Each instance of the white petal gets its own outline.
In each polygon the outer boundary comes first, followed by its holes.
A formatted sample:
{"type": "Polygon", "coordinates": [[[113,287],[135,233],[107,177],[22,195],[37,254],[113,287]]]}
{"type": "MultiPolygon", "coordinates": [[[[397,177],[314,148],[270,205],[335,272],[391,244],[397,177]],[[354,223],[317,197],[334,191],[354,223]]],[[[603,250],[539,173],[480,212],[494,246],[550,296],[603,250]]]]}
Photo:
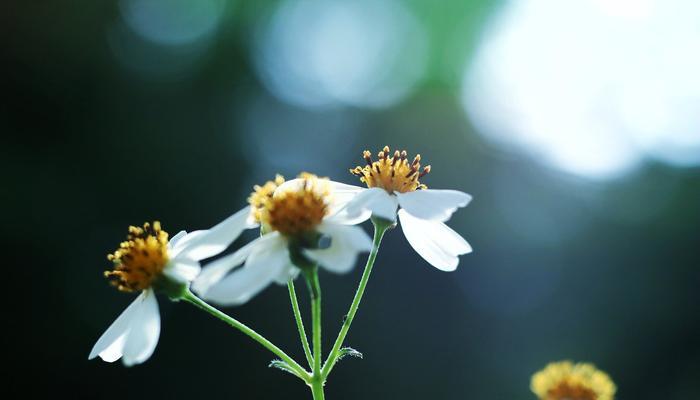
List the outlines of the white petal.
{"type": "Polygon", "coordinates": [[[302,189],[306,183],[306,179],[297,178],[289,180],[284,182],[275,189],[275,193],[290,191],[297,191],[302,189]]]}
{"type": "Polygon", "coordinates": [[[168,252],[170,257],[173,258],[179,256],[182,251],[188,248],[189,244],[205,235],[209,231],[205,230],[198,230],[187,233],[186,231],[181,231],[170,240],[168,244],[168,252]],[[184,236],[181,232],[185,232],[184,236]]]}
{"type": "Polygon", "coordinates": [[[289,280],[294,280],[298,276],[300,272],[299,268],[295,266],[290,262],[287,266],[281,269],[279,273],[274,279],[275,283],[282,285],[286,285],[289,280]]]}
{"type": "Polygon", "coordinates": [[[416,252],[428,262],[435,267],[444,271],[451,271],[455,270],[459,262],[458,255],[465,254],[472,251],[471,246],[457,233],[440,221],[434,221],[419,219],[402,209],[398,213],[400,220],[402,229],[406,238],[416,252]]]}
{"type": "Polygon", "coordinates": [[[342,199],[342,196],[347,196],[351,197],[361,191],[365,190],[367,188],[359,186],[347,184],[331,180],[329,181],[334,194],[340,196],[342,199]]]}
{"type": "Polygon", "coordinates": [[[332,189],[333,204],[332,202],[332,211],[336,211],[342,209],[359,193],[365,190],[365,188],[333,181],[329,181],[332,189]]]}
{"type": "Polygon", "coordinates": [[[335,212],[331,212],[328,217],[324,218],[324,221],[338,224],[347,225],[354,225],[359,224],[365,221],[371,217],[372,211],[368,209],[360,209],[359,211],[355,211],[354,214],[349,213],[347,207],[342,209],[335,212]]]}
{"type": "Polygon", "coordinates": [[[238,305],[246,302],[278,278],[286,269],[290,268],[291,264],[287,248],[287,242],[277,231],[263,236],[250,253],[244,266],[228,275],[212,286],[204,293],[203,298],[224,305],[238,305]]]}
{"type": "Polygon", "coordinates": [[[265,236],[257,238],[238,250],[232,254],[223,257],[206,265],[193,283],[192,287],[194,291],[201,295],[205,295],[211,286],[217,283],[234,268],[242,264],[248,257],[252,251],[266,235],[265,236]]]}
{"type": "Polygon", "coordinates": [[[130,323],[131,327],[126,337],[123,352],[123,362],[125,366],[130,366],[144,362],[152,355],[156,347],[160,333],[160,318],[158,305],[155,294],[151,289],[144,291],[142,302],[130,323]]]}
{"type": "Polygon", "coordinates": [[[233,241],[239,237],[243,230],[257,226],[250,223],[250,205],[237,212],[223,221],[196,238],[189,241],[181,251],[180,255],[196,260],[201,260],[218,254],[225,250],[233,241]]]}
{"type": "Polygon", "coordinates": [[[171,238],[168,244],[169,245],[169,249],[173,249],[178,247],[178,244],[182,238],[183,239],[187,234],[187,232],[183,230],[181,230],[175,235],[171,238]]]}
{"type": "Polygon", "coordinates": [[[93,347],[88,358],[93,359],[99,355],[105,362],[113,362],[121,358],[124,344],[124,340],[129,331],[133,317],[137,313],[145,295],[144,291],[126,308],[101,336],[93,347]]]}
{"type": "Polygon", "coordinates": [[[347,225],[353,225],[361,223],[371,217],[371,210],[365,209],[355,210],[354,214],[350,214],[347,209],[347,205],[360,193],[367,189],[361,187],[332,181],[330,181],[333,191],[333,201],[330,209],[329,216],[325,219],[330,222],[347,225]]]}
{"type": "Polygon", "coordinates": [[[365,210],[370,210],[374,216],[393,221],[396,219],[396,211],[398,204],[397,197],[388,193],[383,189],[379,188],[369,188],[357,194],[348,204],[346,208],[349,215],[353,216],[360,214],[365,210]]]}
{"type": "Polygon", "coordinates": [[[304,250],[306,256],[315,261],[330,271],[337,273],[345,273],[350,271],[355,264],[358,253],[368,251],[372,248],[372,243],[369,237],[360,227],[340,225],[325,222],[318,227],[318,231],[330,237],[331,241],[329,247],[325,249],[304,250]]]}
{"type": "MultiPolygon", "coordinates": [[[[123,350],[126,337],[126,333],[117,337],[115,341],[110,345],[99,353],[99,357],[106,362],[113,362],[121,358],[123,354],[123,350]]],[[[93,355],[92,352],[89,359],[91,359],[98,355],[97,354],[93,355]]]]}
{"type": "Polygon", "coordinates": [[[454,212],[460,207],[465,207],[470,201],[472,197],[465,193],[454,190],[439,190],[428,189],[424,190],[417,190],[412,192],[402,193],[397,193],[398,200],[401,207],[405,209],[415,217],[423,219],[442,221],[447,221],[454,212]]]}
{"type": "Polygon", "coordinates": [[[199,262],[197,261],[179,256],[169,262],[163,272],[169,278],[182,283],[188,283],[194,280],[200,272],[201,268],[199,262]]]}

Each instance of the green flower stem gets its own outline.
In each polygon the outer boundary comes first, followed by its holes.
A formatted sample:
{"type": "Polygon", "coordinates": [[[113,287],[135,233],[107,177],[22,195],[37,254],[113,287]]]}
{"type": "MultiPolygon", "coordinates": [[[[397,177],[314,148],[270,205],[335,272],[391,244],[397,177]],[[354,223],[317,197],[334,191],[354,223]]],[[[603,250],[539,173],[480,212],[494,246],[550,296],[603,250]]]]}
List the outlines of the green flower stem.
{"type": "Polygon", "coordinates": [[[301,379],[308,383],[313,379],[310,374],[282,350],[258,333],[244,324],[229,316],[210,305],[192,293],[191,291],[187,290],[182,297],[182,300],[186,301],[237,329],[254,340],[273,353],[286,363],[294,374],[301,379]]]}
{"type": "Polygon", "coordinates": [[[292,307],[299,333],[304,352],[310,368],[313,368],[313,358],[306,333],[303,321],[301,315],[299,307],[298,300],[295,289],[294,283],[292,279],[288,280],[288,286],[292,307]]]}
{"type": "Polygon", "coordinates": [[[318,273],[318,267],[316,266],[309,270],[305,274],[311,298],[312,311],[313,337],[313,370],[311,382],[311,387],[314,400],[324,400],[324,386],[325,380],[321,372],[322,347],[321,338],[321,291],[318,273]]]}
{"type": "Polygon", "coordinates": [[[332,349],[322,369],[321,375],[324,379],[329,375],[341,354],[340,351],[346,336],[348,332],[359,307],[361,301],[367,284],[384,234],[388,229],[394,226],[394,222],[376,218],[372,218],[374,229],[373,245],[370,253],[359,285],[354,298],[332,349]]]}
{"type": "Polygon", "coordinates": [[[317,380],[316,379],[312,380],[312,387],[311,385],[313,398],[315,400],[323,400],[325,399],[323,383],[321,380],[317,380]]]}

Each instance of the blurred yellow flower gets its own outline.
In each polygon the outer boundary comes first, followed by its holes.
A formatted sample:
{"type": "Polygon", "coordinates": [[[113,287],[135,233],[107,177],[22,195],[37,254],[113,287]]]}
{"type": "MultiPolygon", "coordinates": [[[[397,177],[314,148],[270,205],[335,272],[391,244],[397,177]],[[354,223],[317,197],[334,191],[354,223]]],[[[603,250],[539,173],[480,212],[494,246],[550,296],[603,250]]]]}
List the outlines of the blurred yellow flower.
{"type": "Polygon", "coordinates": [[[537,395],[540,400],[613,400],[617,387],[606,373],[597,369],[591,363],[580,363],[574,364],[568,360],[549,364],[542,370],[533,375],[531,382],[531,390],[537,395]]]}

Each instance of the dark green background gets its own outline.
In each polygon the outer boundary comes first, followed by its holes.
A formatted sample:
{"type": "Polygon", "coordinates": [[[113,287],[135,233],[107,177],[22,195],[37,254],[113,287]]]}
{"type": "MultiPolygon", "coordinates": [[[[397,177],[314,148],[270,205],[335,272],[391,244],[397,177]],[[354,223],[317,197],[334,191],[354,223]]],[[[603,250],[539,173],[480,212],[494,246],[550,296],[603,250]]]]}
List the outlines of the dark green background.
{"type": "MultiPolygon", "coordinates": [[[[327,385],[327,399],[531,399],[529,376],[550,361],[564,359],[592,361],[610,374],[619,387],[619,399],[695,399],[700,381],[699,313],[700,177],[697,169],[677,169],[652,163],[619,181],[598,183],[559,174],[520,156],[502,153],[477,137],[457,100],[459,80],[445,71],[463,62],[468,53],[431,60],[428,75],[415,94],[395,107],[379,111],[349,109],[324,112],[306,111],[282,104],[264,90],[251,66],[250,51],[251,28],[274,4],[242,1],[229,9],[215,43],[195,73],[179,80],[135,75],[116,62],[107,43],[110,26],[119,18],[116,2],[78,1],[29,1],[4,3],[0,18],[3,67],[0,117],[3,208],[0,230],[6,274],[4,359],[9,394],[67,395],[71,398],[311,398],[306,387],[289,375],[266,367],[272,356],[240,334],[188,305],[161,301],[162,335],[154,357],[134,369],[86,358],[95,341],[132,298],[111,289],[101,275],[108,263],[105,257],[123,239],[128,225],[158,218],[169,232],[207,228],[242,207],[252,186],[280,173],[291,177],[303,169],[349,183],[357,183],[346,169],[360,163],[362,149],[377,150],[386,144],[421,153],[434,170],[425,180],[430,187],[460,189],[475,196],[471,205],[455,214],[449,224],[468,239],[476,252],[462,257],[458,271],[446,274],[431,267],[415,254],[398,230],[389,233],[347,343],[365,353],[365,360],[348,359],[336,368],[327,385]],[[251,125],[276,132],[261,142],[251,125]],[[327,131],[341,132],[330,140],[327,131]]],[[[432,51],[440,55],[442,39],[456,28],[465,33],[465,52],[470,50],[496,2],[410,2],[409,6],[429,29],[432,51]]],[[[302,359],[285,288],[273,286],[243,306],[226,310],[302,359]]],[[[327,349],[355,290],[360,267],[345,277],[322,273],[327,349]]]]}

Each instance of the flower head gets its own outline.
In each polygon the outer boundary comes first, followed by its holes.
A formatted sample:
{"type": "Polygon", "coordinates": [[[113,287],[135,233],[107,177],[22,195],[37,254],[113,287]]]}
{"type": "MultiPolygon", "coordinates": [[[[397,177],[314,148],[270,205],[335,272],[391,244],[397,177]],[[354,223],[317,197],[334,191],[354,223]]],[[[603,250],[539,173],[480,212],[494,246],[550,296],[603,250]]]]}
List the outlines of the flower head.
{"type": "Polygon", "coordinates": [[[301,173],[297,179],[285,181],[278,175],[276,179],[261,186],[255,186],[254,191],[249,198],[252,218],[262,226],[263,235],[232,254],[208,264],[193,285],[194,290],[207,299],[223,304],[235,305],[243,303],[273,282],[284,284],[307,265],[317,264],[331,271],[340,273],[349,271],[355,263],[358,253],[371,249],[371,240],[361,228],[350,225],[361,221],[345,213],[345,207],[354,194],[354,188],[308,173],[301,173]],[[321,247],[319,241],[323,236],[330,239],[329,247],[321,247]]]}
{"type": "Polygon", "coordinates": [[[449,271],[455,270],[459,262],[458,256],[472,251],[470,245],[458,234],[444,224],[458,208],[466,206],[472,198],[468,194],[454,190],[441,190],[429,189],[419,180],[432,170],[428,165],[421,170],[421,158],[419,154],[409,164],[406,151],[395,151],[391,157],[389,147],[385,146],[378,154],[378,161],[373,161],[368,150],[363,153],[367,166],[353,168],[349,171],[359,177],[361,182],[367,185],[366,189],[355,187],[356,194],[348,204],[345,212],[349,215],[368,217],[372,216],[393,222],[399,217],[402,229],[411,246],[427,261],[438,269],[449,271]]]}
{"type": "Polygon", "coordinates": [[[531,382],[531,390],[537,395],[540,400],[613,400],[616,390],[616,386],[605,372],[599,370],[589,363],[580,363],[574,364],[568,360],[549,364],[542,370],[533,375],[531,382]]]}
{"type": "Polygon", "coordinates": [[[139,296],[129,305],[96,342],[88,358],[92,359],[98,356],[109,363],[121,358],[124,364],[128,366],[141,363],[148,359],[154,351],[158,341],[160,332],[160,314],[155,292],[162,292],[175,299],[180,298],[200,271],[199,261],[217,254],[225,249],[239,234],[245,225],[247,213],[232,216],[211,229],[188,233],[181,231],[168,241],[169,234],[163,230],[159,222],[146,223],[141,227],[130,226],[126,241],[122,242],[114,253],[108,255],[108,259],[114,263],[113,270],[106,271],[105,275],[115,287],[124,292],[141,292],[139,296]]]}
{"type": "Polygon", "coordinates": [[[425,166],[421,172],[421,158],[420,154],[416,155],[411,163],[407,160],[407,151],[395,151],[392,157],[389,146],[385,146],[377,155],[378,161],[373,161],[370,151],[366,150],[362,153],[366,163],[365,167],[358,166],[350,170],[351,173],[359,177],[361,181],[365,183],[368,188],[378,187],[383,189],[390,193],[396,192],[403,193],[428,188],[418,180],[429,173],[431,169],[431,165],[425,166]]]}
{"type": "Polygon", "coordinates": [[[130,226],[126,241],[122,242],[117,250],[113,253],[108,255],[108,259],[114,263],[114,269],[104,273],[107,278],[112,279],[111,283],[121,291],[130,292],[147,289],[151,287],[154,281],[160,277],[169,260],[168,249],[168,233],[161,229],[160,222],[156,221],[152,224],[147,222],[141,227],[130,226]]]}
{"type": "MultiPolygon", "coordinates": [[[[331,186],[327,178],[321,178],[309,173],[301,173],[298,179],[277,185],[272,196],[267,196],[260,202],[263,206],[257,211],[260,223],[265,226],[286,236],[293,236],[303,234],[314,230],[329,213],[332,199],[331,192],[331,186]]],[[[250,197],[258,196],[257,189],[255,194],[250,197]]],[[[269,182],[264,186],[269,186],[269,182]]]]}

